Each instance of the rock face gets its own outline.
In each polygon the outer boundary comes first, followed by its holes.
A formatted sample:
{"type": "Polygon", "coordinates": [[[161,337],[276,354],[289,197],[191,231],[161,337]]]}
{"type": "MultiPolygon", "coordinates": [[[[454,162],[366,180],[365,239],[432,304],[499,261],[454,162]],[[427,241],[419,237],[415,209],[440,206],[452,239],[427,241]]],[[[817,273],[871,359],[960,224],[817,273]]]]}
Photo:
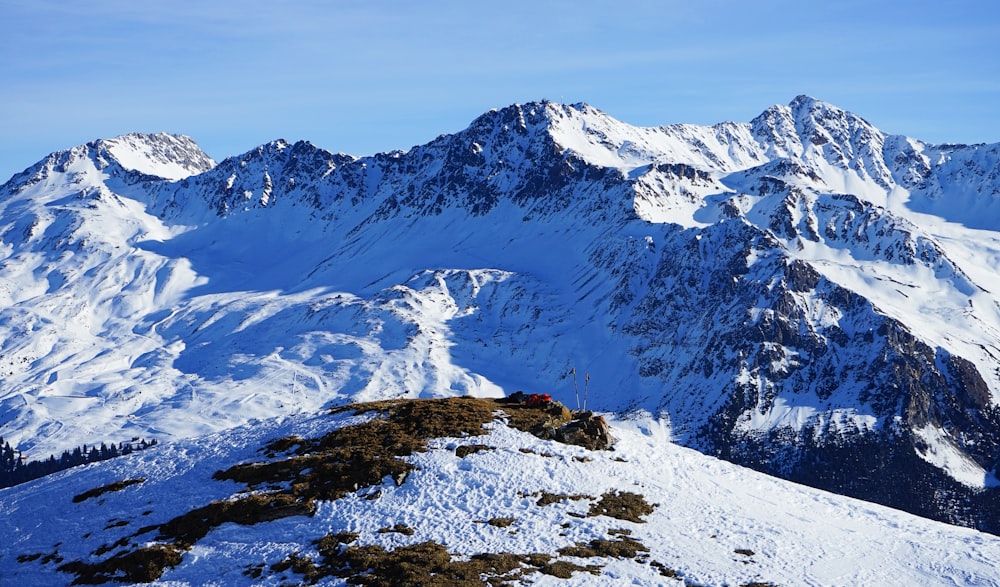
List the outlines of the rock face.
{"type": "Polygon", "coordinates": [[[575,414],[572,420],[555,432],[555,438],[561,442],[581,446],[590,450],[606,450],[612,448],[616,439],[612,436],[610,427],[606,420],[601,416],[588,411],[575,414]]]}
{"type": "MultiPolygon", "coordinates": [[[[529,103],[487,112],[463,131],[409,150],[362,157],[331,153],[306,142],[278,140],[215,164],[183,136],[129,135],[53,154],[0,188],[0,433],[36,459],[85,442],[202,434],[265,416],[371,399],[459,395],[498,396],[512,389],[544,390],[566,405],[625,412],[640,410],[669,418],[677,442],[782,477],[998,533],[997,468],[1000,463],[1000,279],[995,267],[1000,256],[1000,145],[928,145],[912,138],[886,135],[860,117],[804,95],[745,123],[634,128],[584,104],[529,103]]],[[[577,432],[604,444],[597,419],[582,421],[577,432]]]]}

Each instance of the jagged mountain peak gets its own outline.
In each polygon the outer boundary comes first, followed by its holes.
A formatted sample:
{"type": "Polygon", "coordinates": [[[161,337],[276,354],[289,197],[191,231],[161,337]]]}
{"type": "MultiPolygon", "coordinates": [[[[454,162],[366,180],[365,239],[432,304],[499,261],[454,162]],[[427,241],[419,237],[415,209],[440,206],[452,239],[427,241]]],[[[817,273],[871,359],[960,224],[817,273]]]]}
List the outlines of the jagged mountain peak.
{"type": "Polygon", "coordinates": [[[541,142],[540,148],[550,149],[594,166],[617,169],[626,174],[641,167],[663,162],[687,164],[707,170],[733,170],[761,163],[760,147],[754,144],[746,123],[721,123],[710,127],[686,124],[651,127],[636,126],[619,120],[587,102],[569,104],[547,101],[519,104],[492,111],[474,121],[467,132],[491,134],[496,130],[513,133],[528,141],[541,142]]]}
{"type": "Polygon", "coordinates": [[[494,108],[475,118],[466,129],[454,135],[440,135],[431,145],[448,140],[453,136],[472,139],[480,144],[484,141],[498,138],[507,135],[524,140],[531,140],[535,137],[548,135],[562,105],[545,100],[522,103],[515,103],[504,107],[494,108]]]}
{"type": "Polygon", "coordinates": [[[810,119],[817,120],[850,119],[863,120],[861,117],[834,104],[806,94],[802,94],[795,97],[787,104],[775,104],[767,108],[755,120],[762,118],[766,120],[773,119],[776,114],[780,114],[794,121],[804,121],[810,119]]]}
{"type": "Polygon", "coordinates": [[[219,163],[217,172],[225,172],[237,168],[248,168],[255,169],[260,168],[266,171],[270,169],[281,169],[289,165],[294,165],[304,159],[311,162],[318,159],[326,161],[333,161],[337,164],[342,164],[356,160],[356,158],[345,154],[334,154],[305,140],[300,140],[292,142],[279,138],[260,145],[240,155],[229,157],[219,163]]]}
{"type": "Polygon", "coordinates": [[[10,192],[24,192],[28,187],[39,184],[55,184],[65,183],[95,187],[103,184],[106,179],[113,177],[124,183],[152,180],[175,181],[206,172],[215,166],[215,161],[202,150],[192,138],[183,135],[160,133],[150,134],[130,133],[111,138],[94,140],[72,148],[54,152],[44,159],[11,178],[1,189],[10,192]],[[59,179],[65,176],[71,178],[69,182],[59,179]]]}
{"type": "Polygon", "coordinates": [[[826,139],[845,143],[881,139],[882,133],[862,117],[826,102],[809,96],[799,95],[788,106],[801,135],[807,136],[814,145],[820,146],[824,144],[826,139]]]}
{"type": "Polygon", "coordinates": [[[87,147],[94,150],[98,163],[107,163],[108,158],[121,165],[124,169],[170,180],[177,180],[206,171],[214,167],[215,163],[208,155],[204,153],[194,140],[184,135],[161,133],[148,134],[140,133],[130,133],[110,139],[103,139],[88,143],[87,147]]]}
{"type": "Polygon", "coordinates": [[[839,113],[845,113],[847,112],[831,103],[809,95],[801,94],[795,97],[788,103],[788,107],[794,112],[833,111],[839,113]]]}
{"type": "Polygon", "coordinates": [[[854,178],[883,192],[890,189],[894,182],[893,175],[886,163],[884,151],[886,135],[861,117],[824,101],[805,95],[799,95],[787,105],[777,105],[770,107],[750,122],[753,135],[764,147],[769,159],[798,159],[806,164],[815,172],[827,177],[828,189],[839,191],[849,191],[844,185],[853,182],[854,178]]]}
{"type": "Polygon", "coordinates": [[[557,149],[561,152],[568,150],[576,152],[585,157],[589,156],[596,157],[596,163],[612,166],[623,166],[620,156],[613,161],[606,156],[598,156],[595,147],[614,153],[629,142],[629,134],[642,133],[653,129],[641,129],[616,119],[599,109],[585,102],[569,104],[543,100],[508,106],[492,110],[473,121],[465,132],[476,134],[493,134],[497,132],[511,132],[529,140],[554,141],[557,149]]]}

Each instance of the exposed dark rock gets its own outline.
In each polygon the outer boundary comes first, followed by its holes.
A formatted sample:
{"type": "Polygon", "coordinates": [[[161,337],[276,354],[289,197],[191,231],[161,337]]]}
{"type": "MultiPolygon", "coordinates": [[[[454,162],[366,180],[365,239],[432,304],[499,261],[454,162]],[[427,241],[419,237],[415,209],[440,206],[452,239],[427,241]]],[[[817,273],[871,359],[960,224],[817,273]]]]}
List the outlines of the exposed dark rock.
{"type": "Polygon", "coordinates": [[[557,430],[554,438],[562,443],[577,445],[592,450],[606,450],[612,447],[616,440],[611,434],[610,427],[605,419],[601,416],[588,411],[576,413],[572,420],[557,430]]]}

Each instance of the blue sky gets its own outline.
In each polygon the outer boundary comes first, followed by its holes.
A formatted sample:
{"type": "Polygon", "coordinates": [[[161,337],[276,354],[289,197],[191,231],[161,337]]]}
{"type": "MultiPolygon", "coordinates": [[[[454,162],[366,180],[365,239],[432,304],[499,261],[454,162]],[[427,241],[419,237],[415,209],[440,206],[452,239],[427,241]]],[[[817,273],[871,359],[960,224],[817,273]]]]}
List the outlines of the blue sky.
{"type": "Polygon", "coordinates": [[[442,133],[456,132],[487,109],[538,99],[590,103],[617,118],[638,125],[748,121],[769,106],[806,93],[859,114],[883,130],[934,142],[1000,142],[1000,3],[995,0],[907,1],[709,0],[689,1],[548,1],[464,2],[273,0],[266,1],[0,0],[0,183],[53,151],[131,131],[190,134],[215,159],[236,155],[275,138],[308,140],[325,149],[363,155],[421,144],[442,133]]]}

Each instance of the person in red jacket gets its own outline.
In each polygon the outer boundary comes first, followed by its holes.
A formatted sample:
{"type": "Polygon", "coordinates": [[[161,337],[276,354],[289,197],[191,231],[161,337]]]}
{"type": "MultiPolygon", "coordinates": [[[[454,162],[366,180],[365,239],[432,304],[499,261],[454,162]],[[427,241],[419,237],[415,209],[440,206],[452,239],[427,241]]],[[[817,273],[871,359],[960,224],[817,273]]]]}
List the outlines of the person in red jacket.
{"type": "Polygon", "coordinates": [[[538,406],[543,406],[548,404],[552,402],[552,397],[548,394],[530,394],[525,400],[523,405],[533,407],[538,406]]]}

